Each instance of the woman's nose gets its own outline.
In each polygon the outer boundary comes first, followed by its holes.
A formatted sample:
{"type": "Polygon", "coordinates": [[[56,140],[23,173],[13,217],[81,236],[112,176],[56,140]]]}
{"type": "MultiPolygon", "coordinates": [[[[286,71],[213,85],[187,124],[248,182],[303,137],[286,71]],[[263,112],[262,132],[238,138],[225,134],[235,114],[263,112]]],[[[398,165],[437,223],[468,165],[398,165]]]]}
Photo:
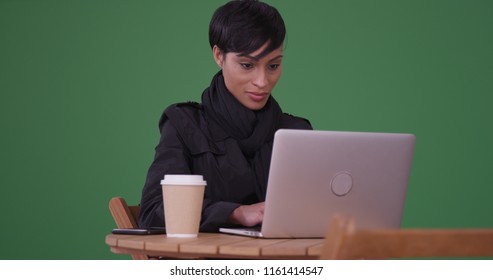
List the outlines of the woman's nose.
{"type": "Polygon", "coordinates": [[[267,76],[265,72],[261,70],[257,72],[255,77],[254,78],[252,82],[255,86],[259,88],[263,88],[267,86],[268,85],[268,81],[267,76]]]}

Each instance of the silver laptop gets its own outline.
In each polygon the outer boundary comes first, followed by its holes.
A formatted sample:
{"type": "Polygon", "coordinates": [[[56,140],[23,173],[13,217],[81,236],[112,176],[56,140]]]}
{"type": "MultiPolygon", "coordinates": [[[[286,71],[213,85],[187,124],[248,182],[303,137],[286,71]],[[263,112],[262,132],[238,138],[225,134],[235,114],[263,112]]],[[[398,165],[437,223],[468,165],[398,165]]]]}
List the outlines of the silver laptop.
{"type": "Polygon", "coordinates": [[[349,215],[353,217],[358,228],[400,228],[415,142],[415,136],[411,134],[293,130],[281,129],[275,133],[263,222],[259,230],[248,228],[221,228],[219,232],[267,238],[322,238],[326,233],[331,215],[338,213],[349,215]]]}

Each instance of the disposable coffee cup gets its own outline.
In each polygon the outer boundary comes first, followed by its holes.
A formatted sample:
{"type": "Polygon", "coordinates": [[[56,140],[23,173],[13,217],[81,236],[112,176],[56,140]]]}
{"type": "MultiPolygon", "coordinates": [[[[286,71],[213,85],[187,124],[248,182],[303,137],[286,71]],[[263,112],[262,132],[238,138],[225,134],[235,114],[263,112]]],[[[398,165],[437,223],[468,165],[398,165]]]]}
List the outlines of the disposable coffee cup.
{"type": "Polygon", "coordinates": [[[166,232],[168,237],[181,238],[192,238],[198,236],[204,194],[204,190],[206,185],[202,175],[165,175],[161,182],[163,193],[166,232]]]}

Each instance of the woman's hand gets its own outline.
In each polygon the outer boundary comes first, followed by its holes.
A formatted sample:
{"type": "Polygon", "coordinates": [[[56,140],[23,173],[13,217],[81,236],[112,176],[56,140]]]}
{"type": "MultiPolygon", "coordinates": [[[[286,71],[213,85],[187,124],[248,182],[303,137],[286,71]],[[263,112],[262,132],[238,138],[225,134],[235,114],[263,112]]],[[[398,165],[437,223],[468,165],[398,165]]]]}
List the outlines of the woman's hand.
{"type": "Polygon", "coordinates": [[[231,214],[229,218],[231,222],[245,226],[255,226],[261,223],[263,219],[265,204],[264,202],[254,204],[250,205],[243,205],[235,209],[231,214]]]}

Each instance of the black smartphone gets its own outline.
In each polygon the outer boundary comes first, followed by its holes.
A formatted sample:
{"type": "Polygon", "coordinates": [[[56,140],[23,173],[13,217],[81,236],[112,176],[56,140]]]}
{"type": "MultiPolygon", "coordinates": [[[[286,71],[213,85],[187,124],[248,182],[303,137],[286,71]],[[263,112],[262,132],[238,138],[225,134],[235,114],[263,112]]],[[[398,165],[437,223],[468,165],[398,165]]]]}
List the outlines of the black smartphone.
{"type": "Polygon", "coordinates": [[[135,229],[131,228],[119,229],[113,229],[112,232],[114,234],[120,234],[139,235],[144,235],[161,234],[165,234],[166,232],[165,228],[163,227],[154,227],[150,228],[139,228],[135,229]]]}

